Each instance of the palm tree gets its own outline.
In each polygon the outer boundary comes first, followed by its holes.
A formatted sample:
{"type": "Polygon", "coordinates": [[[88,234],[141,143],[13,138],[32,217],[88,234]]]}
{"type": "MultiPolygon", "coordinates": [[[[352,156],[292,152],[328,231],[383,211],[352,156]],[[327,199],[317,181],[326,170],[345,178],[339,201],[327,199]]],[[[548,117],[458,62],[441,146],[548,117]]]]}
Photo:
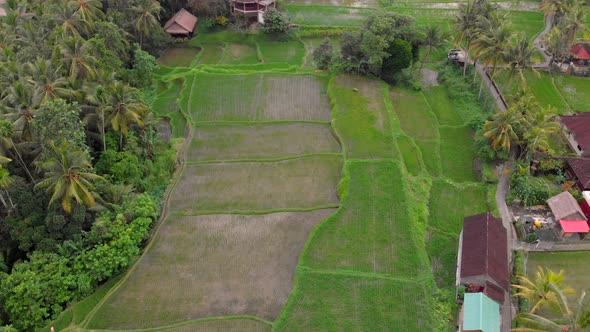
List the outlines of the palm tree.
{"type": "Polygon", "coordinates": [[[490,75],[493,79],[498,65],[505,62],[509,43],[511,37],[511,33],[507,27],[503,24],[498,24],[500,25],[493,26],[489,32],[481,34],[474,42],[474,51],[487,67],[491,66],[492,70],[490,75]]]}
{"type": "Polygon", "coordinates": [[[505,59],[509,66],[509,81],[511,81],[515,75],[519,76],[522,89],[526,91],[526,85],[525,70],[533,68],[532,60],[536,51],[533,45],[526,36],[524,36],[519,38],[509,46],[508,52],[505,54],[506,58],[505,59]]]}
{"type": "Polygon", "coordinates": [[[20,134],[20,138],[24,140],[31,141],[34,136],[34,128],[32,124],[33,117],[39,105],[33,102],[32,90],[29,84],[25,81],[23,77],[20,77],[17,81],[13,82],[4,92],[5,94],[2,100],[4,103],[3,107],[4,109],[5,117],[13,121],[13,125],[14,131],[20,134]]]}
{"type": "Polygon", "coordinates": [[[106,91],[107,95],[107,105],[104,112],[107,114],[107,122],[109,122],[113,130],[120,132],[120,137],[119,148],[121,149],[123,145],[123,138],[127,133],[129,127],[130,127],[133,123],[143,127],[142,116],[149,108],[141,101],[137,97],[138,90],[126,84],[119,81],[115,81],[107,87],[106,91]]]}
{"type": "Polygon", "coordinates": [[[513,144],[517,142],[519,138],[515,129],[522,124],[522,115],[513,108],[509,108],[506,113],[500,112],[496,113],[495,118],[491,121],[487,121],[484,125],[484,137],[490,139],[493,150],[503,149],[509,152],[513,144]]]}
{"type": "Polygon", "coordinates": [[[464,77],[466,73],[466,67],[468,60],[470,51],[475,34],[475,30],[477,21],[477,16],[475,13],[475,9],[474,2],[467,1],[467,3],[459,5],[459,12],[454,18],[453,26],[454,24],[453,32],[456,34],[453,42],[465,49],[466,57],[464,64],[463,73],[464,77]]]}
{"type": "Polygon", "coordinates": [[[103,18],[104,14],[102,10],[102,4],[100,0],[69,0],[67,3],[67,7],[75,14],[79,15],[82,19],[89,23],[89,25],[93,26],[95,21],[103,18]]]}
{"type": "Polygon", "coordinates": [[[95,75],[95,70],[96,58],[92,55],[90,50],[91,46],[89,43],[80,38],[71,38],[63,41],[59,46],[59,50],[61,54],[63,63],[69,67],[69,74],[71,79],[86,78],[93,78],[95,75]]]}
{"type": "Polygon", "coordinates": [[[53,146],[52,149],[53,156],[38,165],[45,171],[44,180],[35,185],[35,189],[45,188],[51,195],[49,206],[59,200],[64,211],[69,214],[72,210],[72,200],[75,200],[77,204],[81,204],[91,207],[95,205],[95,199],[92,193],[94,188],[93,181],[103,180],[102,177],[91,172],[92,168],[88,152],[81,150],[69,145],[64,145],[57,147],[53,146]]]}
{"type": "MultiPolygon", "coordinates": [[[[550,306],[554,304],[556,299],[556,296],[550,284],[553,283],[559,287],[563,287],[564,275],[564,271],[561,270],[557,273],[547,268],[545,269],[540,265],[535,273],[535,278],[531,279],[525,276],[519,276],[518,278],[519,284],[511,286],[517,290],[516,296],[521,297],[527,300],[529,304],[529,308],[530,313],[535,313],[545,306],[550,306]]],[[[570,288],[562,288],[562,290],[568,293],[572,291],[570,288]]]]}
{"type": "Polygon", "coordinates": [[[554,296],[553,305],[560,316],[558,320],[552,320],[534,313],[521,313],[517,315],[516,320],[522,327],[512,329],[512,331],[519,332],[581,332],[590,326],[590,308],[589,304],[590,300],[585,291],[582,291],[578,299],[574,308],[570,308],[567,298],[563,290],[554,282],[549,282],[547,287],[554,296]]]}
{"type": "Polygon", "coordinates": [[[530,112],[528,115],[528,123],[530,123],[530,127],[526,132],[523,138],[526,145],[527,156],[530,158],[534,153],[539,152],[549,154],[553,151],[550,143],[555,135],[559,133],[561,128],[559,124],[554,120],[557,115],[557,110],[551,106],[548,106],[543,108],[537,108],[535,112],[530,112]]]}
{"type": "Polygon", "coordinates": [[[587,33],[588,29],[586,25],[586,9],[583,5],[576,4],[572,7],[567,9],[567,10],[557,23],[562,29],[570,45],[574,43],[575,40],[578,33],[581,32],[587,33]]]}
{"type": "Polygon", "coordinates": [[[60,3],[49,8],[53,14],[51,16],[54,23],[59,29],[55,30],[61,38],[79,38],[83,34],[89,33],[90,28],[90,24],[83,16],[77,13],[71,8],[64,3],[60,3]]]}
{"type": "Polygon", "coordinates": [[[551,56],[549,64],[549,69],[551,70],[554,60],[557,59],[563,60],[568,54],[569,48],[569,44],[560,28],[556,26],[551,29],[544,37],[543,42],[547,50],[551,56]]]}
{"type": "Polygon", "coordinates": [[[131,8],[136,17],[133,21],[134,29],[139,36],[140,40],[140,46],[143,46],[143,37],[159,27],[160,12],[162,11],[162,7],[160,5],[158,1],[152,0],[138,0],[135,6],[131,8]]]}
{"type": "Polygon", "coordinates": [[[424,36],[422,40],[422,47],[427,51],[423,58],[420,67],[420,71],[422,68],[424,63],[430,54],[431,51],[436,51],[440,49],[440,48],[445,42],[446,37],[442,32],[439,26],[433,25],[429,25],[424,31],[424,36]]]}
{"type": "Polygon", "coordinates": [[[7,121],[0,119],[0,160],[6,161],[13,158],[16,158],[21,166],[24,170],[27,175],[32,182],[32,183],[36,183],[36,182],[27,166],[22,158],[19,148],[14,142],[12,138],[13,136],[13,131],[11,123],[7,121]],[[12,158],[8,158],[9,154],[12,158]]]}
{"type": "Polygon", "coordinates": [[[59,98],[70,99],[75,96],[75,92],[70,88],[66,79],[60,75],[60,68],[54,68],[53,63],[49,60],[39,58],[33,63],[29,63],[25,64],[28,74],[27,80],[32,87],[33,85],[33,93],[32,100],[37,106],[47,101],[59,98]]]}

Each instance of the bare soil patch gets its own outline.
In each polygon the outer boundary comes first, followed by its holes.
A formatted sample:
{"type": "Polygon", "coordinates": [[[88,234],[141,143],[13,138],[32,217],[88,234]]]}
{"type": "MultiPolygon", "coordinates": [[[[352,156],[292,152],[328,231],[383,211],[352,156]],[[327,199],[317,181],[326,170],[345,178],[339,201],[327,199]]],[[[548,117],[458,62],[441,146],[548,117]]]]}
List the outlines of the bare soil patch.
{"type": "Polygon", "coordinates": [[[231,315],[253,315],[269,320],[274,320],[285,303],[293,285],[293,279],[301,250],[315,225],[333,213],[333,208],[311,212],[297,213],[279,213],[257,216],[235,215],[216,215],[181,217],[171,217],[163,224],[154,241],[154,246],[150,248],[128,280],[107,300],[90,323],[89,328],[132,329],[154,327],[205,317],[231,315]]]}
{"type": "Polygon", "coordinates": [[[194,131],[194,136],[188,151],[187,160],[225,160],[251,158],[272,158],[303,154],[340,152],[340,146],[333,133],[329,124],[307,123],[279,123],[281,124],[221,125],[198,125],[194,131]]]}
{"type": "Polygon", "coordinates": [[[171,208],[175,211],[190,214],[205,211],[267,210],[291,208],[308,208],[338,204],[337,187],[340,178],[343,160],[340,156],[313,156],[276,162],[244,162],[201,164],[187,165],[183,176],[172,197],[171,208]]]}

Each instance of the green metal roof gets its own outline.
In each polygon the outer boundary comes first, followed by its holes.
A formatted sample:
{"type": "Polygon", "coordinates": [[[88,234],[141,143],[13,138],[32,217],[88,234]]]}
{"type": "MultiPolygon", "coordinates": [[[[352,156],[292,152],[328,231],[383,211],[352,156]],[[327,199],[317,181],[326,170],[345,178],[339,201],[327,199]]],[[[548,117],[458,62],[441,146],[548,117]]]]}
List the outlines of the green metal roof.
{"type": "Polygon", "coordinates": [[[501,322],[499,304],[492,300],[483,293],[465,293],[463,307],[464,307],[463,322],[463,329],[468,331],[471,330],[487,332],[500,332],[501,322]]]}

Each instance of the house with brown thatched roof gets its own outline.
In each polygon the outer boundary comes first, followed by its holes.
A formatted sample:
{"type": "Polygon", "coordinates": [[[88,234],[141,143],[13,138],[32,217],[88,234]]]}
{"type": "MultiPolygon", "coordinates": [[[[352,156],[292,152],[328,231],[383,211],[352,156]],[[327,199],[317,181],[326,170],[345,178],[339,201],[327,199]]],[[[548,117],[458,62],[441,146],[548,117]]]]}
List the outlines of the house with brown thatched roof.
{"type": "Polygon", "coordinates": [[[168,20],[164,26],[164,30],[168,33],[174,37],[191,37],[195,29],[198,20],[196,16],[193,15],[189,12],[184,9],[181,9],[168,20]]]}
{"type": "Polygon", "coordinates": [[[590,156],[590,113],[579,113],[574,115],[560,116],[560,120],[562,124],[562,131],[571,150],[581,156],[590,156]]]}

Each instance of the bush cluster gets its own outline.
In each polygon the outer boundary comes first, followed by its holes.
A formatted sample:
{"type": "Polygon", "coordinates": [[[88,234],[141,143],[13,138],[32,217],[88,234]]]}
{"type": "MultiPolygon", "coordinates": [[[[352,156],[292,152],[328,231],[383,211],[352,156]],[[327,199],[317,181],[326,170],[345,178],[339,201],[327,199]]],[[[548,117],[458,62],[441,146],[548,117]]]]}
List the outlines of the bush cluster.
{"type": "Polygon", "coordinates": [[[19,330],[29,330],[37,326],[41,326],[45,320],[56,318],[67,304],[89,294],[99,283],[120,272],[129,265],[133,257],[139,255],[141,243],[148,237],[150,227],[157,216],[158,205],[147,193],[136,196],[122,208],[103,214],[92,227],[91,231],[74,241],[67,241],[58,246],[59,253],[36,251],[31,254],[28,261],[15,265],[11,274],[0,273],[0,299],[4,304],[4,309],[12,319],[13,326],[19,330]]]}

